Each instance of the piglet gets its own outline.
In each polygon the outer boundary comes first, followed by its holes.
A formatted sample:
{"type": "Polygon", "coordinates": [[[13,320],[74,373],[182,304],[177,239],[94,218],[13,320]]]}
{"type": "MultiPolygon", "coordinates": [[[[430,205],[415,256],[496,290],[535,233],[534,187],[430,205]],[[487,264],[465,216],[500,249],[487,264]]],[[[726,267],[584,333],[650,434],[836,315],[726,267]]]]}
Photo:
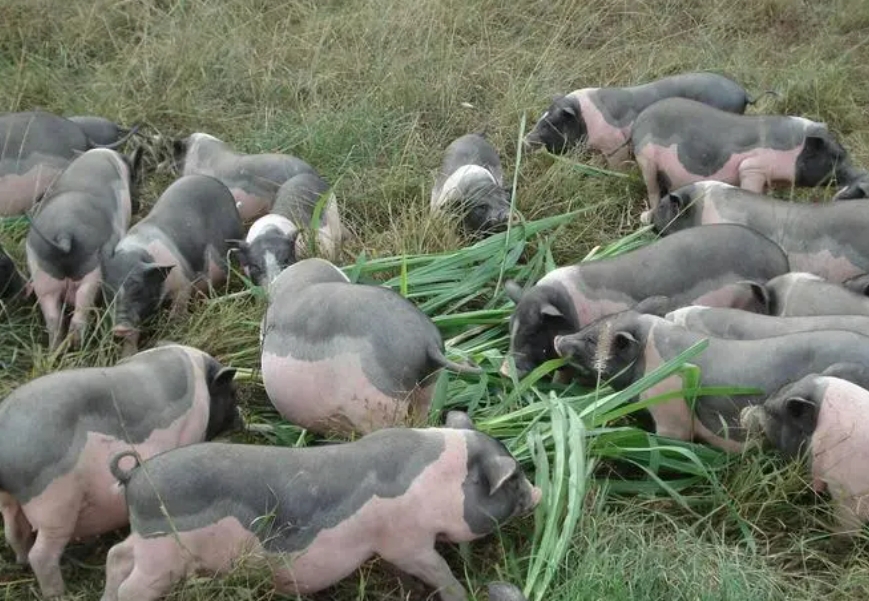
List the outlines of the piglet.
{"type": "Polygon", "coordinates": [[[148,215],[131,228],[127,235],[103,256],[107,297],[114,300],[114,334],[124,340],[124,355],[137,350],[141,323],[155,313],[164,300],[172,298],[172,316],[183,314],[194,291],[206,291],[209,286],[222,284],[228,276],[227,252],[230,240],[243,237],[243,227],[233,196],[222,182],[208,176],[195,175],[179,178],[166,189],[148,215]]]}
{"type": "Polygon", "coordinates": [[[462,136],[452,142],[446,149],[442,164],[431,193],[431,210],[435,213],[455,211],[461,215],[463,229],[470,235],[491,233],[505,228],[511,217],[510,200],[511,194],[510,189],[504,186],[502,168],[497,150],[483,135],[474,133],[462,136]]]}
{"type": "Polygon", "coordinates": [[[261,154],[245,154],[236,152],[225,142],[209,134],[198,132],[172,142],[172,158],[170,162],[175,171],[184,176],[196,174],[212,176],[225,184],[235,198],[242,220],[247,223],[267,214],[275,202],[280,186],[293,176],[303,172],[316,173],[312,166],[301,159],[290,155],[273,153],[261,154]]]}
{"type": "Polygon", "coordinates": [[[529,151],[544,147],[550,152],[561,154],[583,143],[588,148],[605,155],[610,168],[622,168],[631,155],[628,145],[633,124],[639,114],[653,103],[664,98],[680,97],[687,98],[733,113],[742,114],[748,104],[754,103],[756,99],[750,99],[743,87],[729,78],[713,73],[686,73],[666,77],[640,85],[627,87],[585,88],[576,90],[564,96],[556,96],[548,109],[525,137],[524,144],[529,151]]]}
{"type": "Polygon", "coordinates": [[[137,124],[129,128],[125,128],[110,120],[103,117],[90,116],[73,116],[67,117],[68,120],[76,123],[93,143],[102,146],[115,147],[130,139],[133,135],[137,134],[140,126],[137,124]]]}
{"type": "MultiPolygon", "coordinates": [[[[510,321],[510,350],[519,376],[525,375],[544,362],[556,357],[552,343],[555,336],[575,332],[602,317],[632,308],[655,297],[662,297],[666,302],[660,312],[691,304],[738,308],[756,312],[767,312],[762,282],[789,271],[788,262],[784,253],[774,242],[746,227],[738,225],[709,225],[682,231],[635,250],[610,258],[583,262],[551,270],[533,286],[524,291],[514,281],[508,281],[505,290],[516,306],[510,321]]],[[[509,365],[505,357],[501,373],[510,376],[509,365]]]]}
{"type": "Polygon", "coordinates": [[[427,417],[435,382],[432,377],[439,368],[444,367],[462,373],[480,373],[480,367],[450,361],[445,356],[441,334],[432,321],[410,301],[386,287],[350,283],[344,273],[326,260],[310,257],[289,267],[272,283],[269,292],[269,306],[262,323],[262,375],[267,394],[278,411],[289,421],[315,432],[340,434],[363,433],[427,417]]]}
{"type": "Polygon", "coordinates": [[[91,149],[102,147],[114,149],[124,144],[134,132],[130,132],[112,143],[102,146],[95,140],[89,138],[88,133],[77,123],[63,117],[43,111],[29,111],[0,114],[0,217],[24,214],[41,199],[48,188],[77,156],[91,149]]]}
{"type": "Polygon", "coordinates": [[[76,158],[52,186],[31,223],[26,242],[27,261],[32,280],[32,287],[38,299],[48,330],[50,348],[55,349],[63,338],[62,311],[65,304],[75,306],[71,321],[72,343],[75,347],[82,341],[87,324],[89,310],[95,306],[104,276],[100,257],[123,237],[138,206],[134,201],[135,176],[141,156],[140,148],[131,159],[109,149],[93,149],[76,158]]]}
{"type": "Polygon", "coordinates": [[[59,561],[67,542],[108,532],[128,524],[127,510],[122,491],[113,484],[108,461],[118,452],[134,449],[143,459],[172,448],[208,440],[240,424],[233,383],[234,371],[198,349],[169,343],[140,353],[108,368],[80,368],[55,372],[31,381],[15,390],[0,405],[0,508],[3,518],[5,535],[20,564],[30,563],[44,597],[57,597],[65,591],[59,561]]]}
{"type": "Polygon", "coordinates": [[[115,456],[111,470],[125,486],[131,525],[130,537],[110,549],[106,564],[106,587],[101,601],[154,601],[169,592],[175,584],[198,573],[223,574],[239,565],[270,568],[277,593],[302,596],[327,588],[350,574],[375,554],[436,589],[442,601],[467,601],[467,593],[435,546],[436,541],[461,542],[476,540],[516,517],[530,512],[541,500],[541,491],[530,483],[503,443],[475,429],[444,428],[389,428],[369,434],[354,442],[308,448],[206,443],[166,452],[126,471],[120,467],[126,453],[115,456]]]}
{"type": "Polygon", "coordinates": [[[681,98],[669,98],[654,103],[638,115],[631,133],[631,144],[647,188],[649,208],[641,217],[642,223],[649,223],[660,198],[671,190],[702,180],[713,180],[731,184],[761,194],[766,188],[779,184],[806,187],[823,185],[835,176],[836,182],[848,184],[859,172],[851,165],[848,153],[825,124],[800,117],[780,115],[736,115],[693,100],[681,98]]]}
{"type": "Polygon", "coordinates": [[[869,474],[865,468],[869,463],[869,391],[846,379],[816,373],[808,375],[782,388],[762,405],[742,412],[743,426],[749,431],[762,431],[767,441],[775,447],[788,459],[796,459],[804,453],[809,456],[812,478],[812,487],[817,492],[829,491],[835,509],[836,531],[842,534],[853,533],[869,520],[869,474]]]}
{"type": "MultiPolygon", "coordinates": [[[[304,172],[290,178],[280,188],[271,212],[255,221],[249,230],[245,240],[234,243],[239,252],[239,259],[248,277],[261,286],[271,283],[283,269],[296,262],[297,258],[309,256],[307,236],[301,234],[311,225],[315,208],[323,195],[329,190],[329,184],[314,172],[304,172]]],[[[336,260],[340,253],[341,245],[347,229],[342,225],[335,196],[331,192],[321,212],[317,236],[318,247],[329,260],[336,260]]]]}

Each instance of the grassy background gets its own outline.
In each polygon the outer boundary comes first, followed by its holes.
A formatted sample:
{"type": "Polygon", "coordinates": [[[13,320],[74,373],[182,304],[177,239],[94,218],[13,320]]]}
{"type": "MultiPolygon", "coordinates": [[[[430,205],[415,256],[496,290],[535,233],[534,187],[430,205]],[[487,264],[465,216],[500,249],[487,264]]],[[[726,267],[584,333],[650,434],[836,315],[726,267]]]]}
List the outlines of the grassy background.
{"type": "MultiPolygon", "coordinates": [[[[459,134],[484,129],[501,152],[505,173],[513,174],[521,117],[533,123],[555,94],[586,86],[634,84],[681,71],[711,69],[736,77],[754,94],[774,88],[782,97],[764,97],[753,112],[789,112],[828,122],[861,165],[869,166],[869,5],[863,0],[664,0],[657,2],[539,0],[511,2],[488,0],[310,0],[306,1],[216,0],[121,2],[110,0],[0,0],[0,110],[24,110],[40,107],[63,114],[99,114],[128,124],[142,120],[171,136],[206,130],[246,152],[285,151],[309,160],[337,189],[342,213],[355,238],[347,245],[345,260],[448,251],[464,244],[447,224],[427,217],[429,190],[444,147],[459,134]]],[[[578,526],[545,598],[556,600],[680,600],[857,599],[869,594],[869,553],[862,542],[852,549],[827,540],[822,525],[827,507],[807,492],[799,471],[752,453],[716,469],[714,482],[682,489],[675,500],[653,495],[606,496],[597,479],[590,483],[578,526]]],[[[530,239],[523,260],[538,257],[537,276],[544,267],[542,246],[557,265],[581,259],[590,250],[636,230],[644,196],[640,178],[589,177],[572,164],[539,155],[524,157],[518,171],[518,206],[528,220],[578,210],[546,243],[530,239]]],[[[256,367],[257,330],[264,303],[256,294],[242,293],[224,300],[198,303],[183,324],[160,323],[155,335],[197,346],[236,366],[256,367]]],[[[94,337],[81,352],[49,356],[39,309],[24,308],[4,315],[0,324],[1,395],[28,379],[60,368],[113,363],[117,350],[94,337]]],[[[524,583],[541,540],[532,520],[522,520],[471,548],[470,557],[449,546],[444,551],[455,571],[475,595],[492,576],[524,583]]],[[[521,432],[509,429],[529,396],[504,394],[513,388],[450,380],[450,403],[477,402],[488,429],[519,442],[521,432]]],[[[425,592],[376,561],[317,599],[425,599],[425,592]]],[[[432,315],[483,308],[500,329],[459,346],[481,352],[494,370],[504,348],[505,304],[494,295],[498,270],[488,266],[489,281],[467,302],[452,301],[431,311],[432,315]]],[[[70,547],[63,567],[72,599],[97,599],[102,588],[104,552],[117,535],[70,547]]],[[[268,586],[261,580],[241,576],[222,583],[193,583],[173,599],[268,599],[268,586]]],[[[14,567],[8,547],[0,549],[0,593],[7,599],[34,599],[32,573],[14,567]]],[[[254,377],[240,392],[250,418],[276,422],[254,377]]],[[[23,266],[22,227],[5,225],[0,240],[23,266]]],[[[147,181],[143,199],[147,208],[170,181],[164,175],[147,181]]],[[[449,338],[482,316],[440,320],[449,338]]],[[[801,198],[829,198],[831,190],[799,192],[801,198]]],[[[289,428],[282,443],[294,443],[299,433],[289,428]]],[[[511,271],[524,282],[535,270],[511,271]]],[[[593,451],[606,458],[606,444],[593,451]]],[[[601,165],[597,158],[571,157],[601,165]]]]}

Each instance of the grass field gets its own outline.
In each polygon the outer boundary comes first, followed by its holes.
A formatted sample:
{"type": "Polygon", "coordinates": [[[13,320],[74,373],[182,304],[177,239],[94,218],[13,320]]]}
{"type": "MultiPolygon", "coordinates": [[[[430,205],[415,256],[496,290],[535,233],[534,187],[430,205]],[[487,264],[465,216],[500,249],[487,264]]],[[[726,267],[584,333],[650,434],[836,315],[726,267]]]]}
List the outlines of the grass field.
{"type": "MultiPolygon", "coordinates": [[[[471,356],[488,370],[482,379],[443,377],[436,406],[468,406],[481,428],[502,438],[550,493],[535,518],[514,521],[498,534],[464,548],[444,546],[445,555],[474,598],[485,599],[484,583],[499,577],[526,587],[533,601],[690,601],[845,600],[869,598],[869,547],[831,541],[825,531],[826,504],[810,492],[799,469],[753,451],[727,461],[709,449],[660,441],[636,428],[621,396],[528,382],[507,382],[495,373],[506,348],[506,321],[511,306],[503,296],[503,277],[533,281],[554,265],[578,261],[599,245],[615,252],[629,247],[621,238],[636,231],[645,193],[637,171],[622,177],[589,174],[580,164],[603,165],[594,157],[523,156],[517,165],[517,142],[523,118],[529,128],[554,95],[582,87],[634,84],[681,71],[715,70],[736,78],[754,94],[773,89],[751,112],[788,112],[829,123],[860,165],[869,166],[869,4],[864,0],[694,0],[628,1],[360,0],[192,0],[132,2],[109,0],[0,0],[0,109],[11,111],[40,107],[62,114],[98,114],[129,124],[142,121],[168,135],[207,131],[245,152],[287,152],[303,157],[336,186],[342,214],[355,237],[346,245],[343,263],[354,279],[385,281],[420,304],[442,329],[452,352],[471,356]],[[501,152],[505,173],[516,176],[517,206],[532,224],[468,249],[449,224],[428,217],[428,194],[444,147],[458,135],[484,129],[501,152]]],[[[279,421],[257,380],[258,326],[266,301],[234,275],[227,296],[196,301],[184,323],[161,322],[150,339],[167,338],[199,347],[246,371],[239,387],[248,420],[274,424],[276,434],[237,436],[238,440],[301,445],[312,438],[279,421]]],[[[0,322],[0,396],[32,378],[65,367],[112,364],[118,356],[102,321],[83,350],[55,357],[48,353],[42,317],[35,305],[5,312],[0,322]]],[[[428,593],[374,560],[338,586],[314,596],[318,599],[424,599],[428,593]]],[[[105,551],[121,534],[69,547],[63,565],[70,599],[98,599],[103,585],[105,551]]],[[[171,599],[272,599],[265,579],[238,575],[224,582],[191,582],[171,599]]],[[[9,547],[0,544],[0,599],[38,599],[32,573],[15,566],[9,547]]],[[[23,267],[23,225],[6,223],[0,230],[0,241],[23,267]]],[[[146,181],[142,197],[147,208],[172,179],[162,174],[146,181]]],[[[799,191],[799,198],[830,198],[831,190],[799,191]]]]}

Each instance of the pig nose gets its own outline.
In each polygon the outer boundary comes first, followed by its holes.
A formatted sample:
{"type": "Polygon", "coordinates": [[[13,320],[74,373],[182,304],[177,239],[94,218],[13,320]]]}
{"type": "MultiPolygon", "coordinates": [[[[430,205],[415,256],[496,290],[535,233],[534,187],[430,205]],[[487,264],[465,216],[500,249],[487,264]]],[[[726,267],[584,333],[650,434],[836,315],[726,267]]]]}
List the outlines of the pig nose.
{"type": "Polygon", "coordinates": [[[556,335],[553,341],[554,350],[559,357],[565,357],[565,355],[570,355],[564,345],[565,336],[560,335],[556,335]]]}
{"type": "Polygon", "coordinates": [[[532,486],[531,501],[531,507],[532,509],[538,505],[542,499],[542,490],[536,486],[532,486]]]}
{"type": "Polygon", "coordinates": [[[647,210],[642,213],[640,217],[640,221],[641,225],[649,225],[652,221],[652,210],[647,210]]]}
{"type": "Polygon", "coordinates": [[[506,358],[503,361],[499,371],[500,374],[506,377],[510,377],[510,374],[508,362],[506,358]]]}
{"type": "Polygon", "coordinates": [[[130,337],[136,331],[132,326],[121,324],[114,326],[112,332],[115,337],[124,338],[130,337]]]}

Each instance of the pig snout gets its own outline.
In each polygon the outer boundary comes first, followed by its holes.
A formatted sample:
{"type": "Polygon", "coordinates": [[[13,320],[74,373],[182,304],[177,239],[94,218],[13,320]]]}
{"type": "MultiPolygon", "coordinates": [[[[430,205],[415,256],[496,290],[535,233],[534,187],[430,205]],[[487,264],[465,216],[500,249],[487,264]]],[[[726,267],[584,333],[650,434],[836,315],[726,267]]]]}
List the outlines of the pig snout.
{"type": "Polygon", "coordinates": [[[765,430],[765,415],[762,406],[750,406],[742,409],[739,416],[740,426],[746,430],[746,440],[762,440],[765,430]]]}
{"type": "Polygon", "coordinates": [[[129,338],[135,335],[137,331],[133,326],[125,324],[118,324],[113,327],[112,331],[113,335],[117,338],[129,338]]]}
{"type": "Polygon", "coordinates": [[[653,214],[653,210],[646,210],[641,213],[640,220],[641,225],[648,225],[652,223],[653,214]]]}
{"type": "Polygon", "coordinates": [[[553,341],[553,346],[556,353],[561,358],[573,356],[576,346],[576,345],[568,336],[556,335],[553,341]]]}
{"type": "Polygon", "coordinates": [[[527,152],[533,152],[540,149],[543,145],[543,143],[539,135],[536,131],[533,131],[527,134],[523,140],[523,149],[527,152]]]}
{"type": "Polygon", "coordinates": [[[535,486],[531,486],[530,502],[528,507],[526,509],[526,513],[536,508],[542,499],[542,491],[539,487],[535,486]]]}

